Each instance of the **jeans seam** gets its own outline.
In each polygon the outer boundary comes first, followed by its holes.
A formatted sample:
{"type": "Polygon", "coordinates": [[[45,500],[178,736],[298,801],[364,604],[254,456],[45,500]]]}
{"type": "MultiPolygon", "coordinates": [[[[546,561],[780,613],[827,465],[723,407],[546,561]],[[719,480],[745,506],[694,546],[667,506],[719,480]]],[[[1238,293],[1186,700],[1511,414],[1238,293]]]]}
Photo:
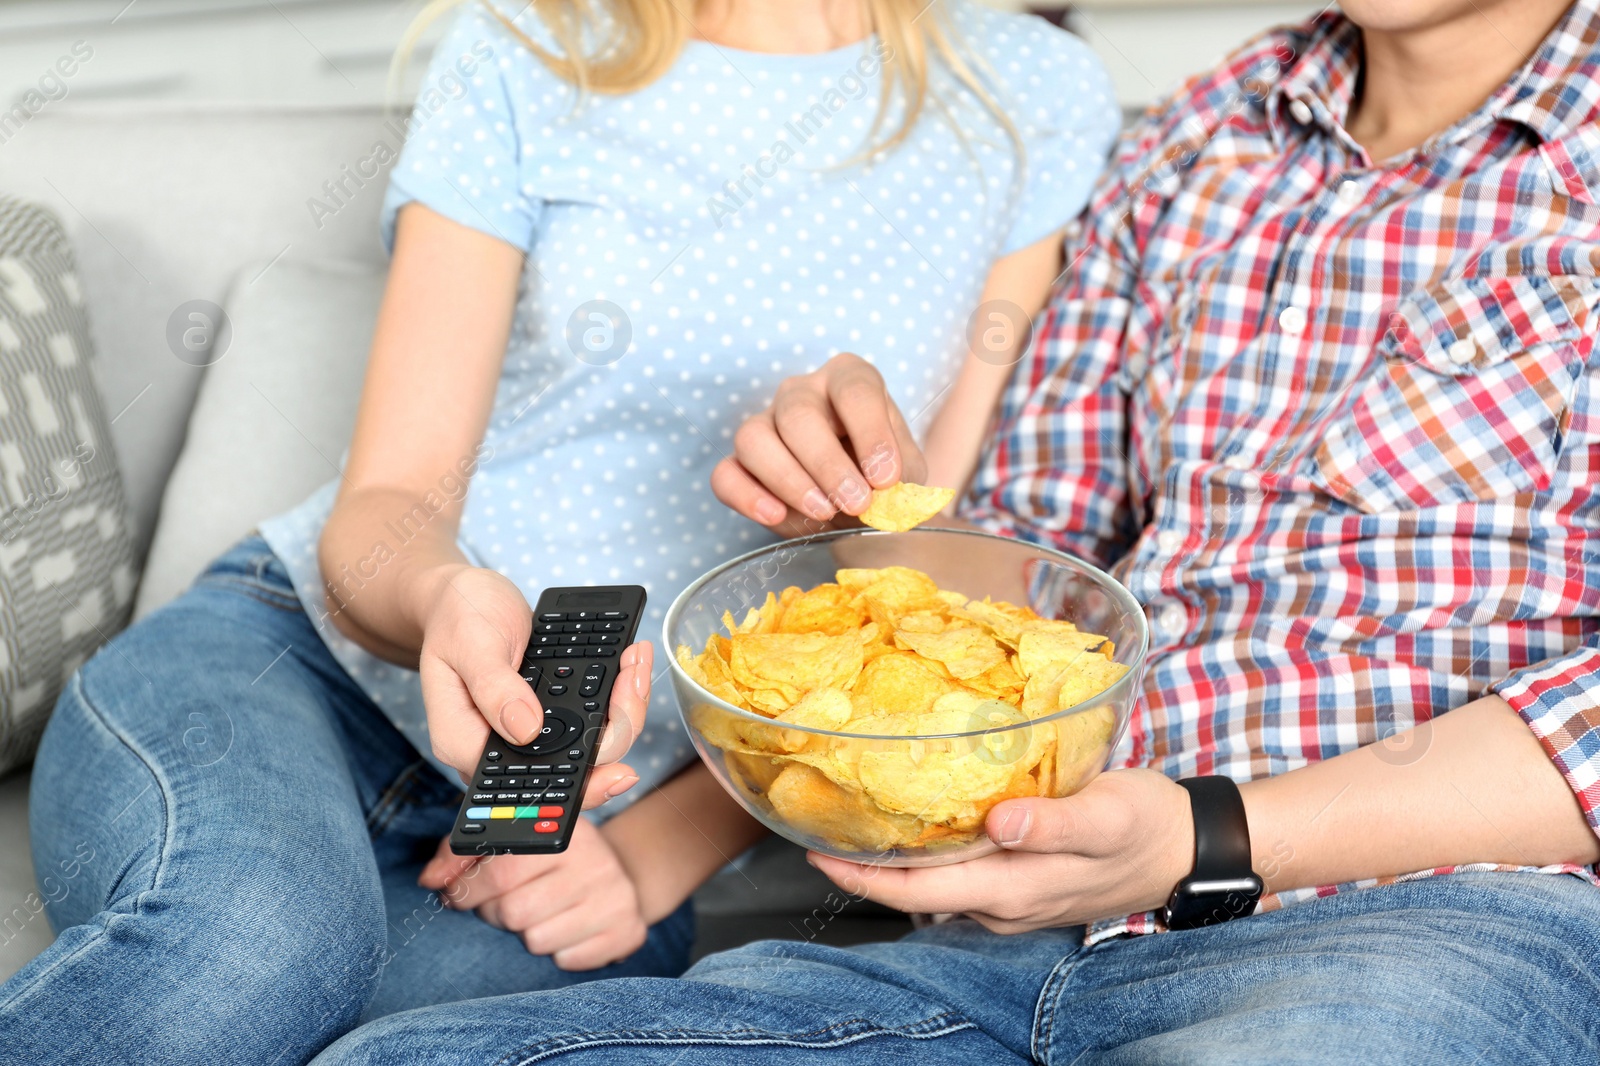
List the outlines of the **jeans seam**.
{"type": "Polygon", "coordinates": [[[1046,1062],[1056,1017],[1059,1012],[1054,1007],[1064,986],[1086,956],[1086,949],[1080,947],[1058,962],[1046,979],[1037,1000],[1033,1022],[1030,1051],[1034,1060],[1040,1063],[1046,1062]]]}
{"type": "Polygon", "coordinates": [[[415,797],[411,787],[418,775],[427,765],[422,759],[406,765],[375,801],[372,811],[367,817],[367,828],[370,836],[375,837],[384,833],[399,815],[404,806],[415,797]]]}
{"type": "Polygon", "coordinates": [[[209,572],[196,579],[196,585],[207,585],[240,593],[265,604],[289,613],[304,612],[304,607],[298,598],[285,594],[280,588],[237,574],[221,572],[209,572]]]}
{"type": "MultiPolygon", "coordinates": [[[[144,898],[157,888],[167,864],[172,838],[172,803],[166,781],[153,763],[129,739],[114,729],[86,692],[82,680],[82,671],[76,671],[70,683],[70,691],[84,709],[88,718],[129,751],[150,773],[156,795],[162,805],[162,834],[149,886],[133,896],[130,912],[110,915],[99,930],[69,954],[55,961],[54,965],[18,990],[18,997],[0,1003],[0,1007],[9,1007],[30,990],[43,987],[43,977],[101,943],[109,934],[113,926],[139,915],[144,898]]],[[[103,900],[98,913],[104,913],[110,900],[103,900]]],[[[124,871],[119,873],[116,884],[127,875],[124,871]]],[[[143,796],[142,791],[130,804],[143,796]]]]}
{"type": "Polygon", "coordinates": [[[495,1061],[493,1066],[526,1066],[565,1052],[605,1046],[659,1044],[762,1045],[801,1045],[811,1047],[837,1046],[880,1036],[897,1036],[909,1039],[933,1039],[955,1032],[977,1028],[975,1023],[957,1012],[943,1012],[904,1026],[888,1027],[859,1017],[802,1033],[781,1033],[763,1029],[719,1030],[676,1029],[618,1030],[602,1033],[583,1033],[527,1045],[507,1053],[495,1061]]]}

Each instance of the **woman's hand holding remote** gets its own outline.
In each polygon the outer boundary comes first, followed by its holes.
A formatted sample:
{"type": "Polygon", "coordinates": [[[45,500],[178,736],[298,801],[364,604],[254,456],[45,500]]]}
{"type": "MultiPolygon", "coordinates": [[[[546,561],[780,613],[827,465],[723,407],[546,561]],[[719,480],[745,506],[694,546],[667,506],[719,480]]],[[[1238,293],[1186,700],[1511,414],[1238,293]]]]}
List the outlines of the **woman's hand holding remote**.
{"type": "MultiPolygon", "coordinates": [[[[495,571],[462,565],[441,570],[429,584],[419,668],[434,755],[468,779],[476,766],[491,728],[514,743],[528,743],[540,730],[544,716],[537,697],[518,672],[532,629],[531,609],[517,586],[495,571]]],[[[638,642],[622,652],[601,746],[582,801],[591,807],[627,790],[639,779],[632,769],[617,762],[642,730],[650,689],[654,650],[648,642],[638,642]]]]}

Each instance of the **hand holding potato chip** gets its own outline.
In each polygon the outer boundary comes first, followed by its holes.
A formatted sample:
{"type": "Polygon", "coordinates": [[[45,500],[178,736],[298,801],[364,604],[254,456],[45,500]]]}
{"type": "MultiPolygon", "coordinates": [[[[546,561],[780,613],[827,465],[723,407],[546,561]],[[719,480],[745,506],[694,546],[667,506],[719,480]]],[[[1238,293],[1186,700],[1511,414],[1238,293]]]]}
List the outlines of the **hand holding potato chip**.
{"type": "Polygon", "coordinates": [[[870,506],[873,489],[925,478],[928,464],[902,413],[888,393],[881,375],[869,361],[850,353],[840,353],[814,372],[783,380],[770,407],[747,420],[734,436],[734,453],[715,467],[710,483],[719,500],[745,517],[791,536],[818,531],[818,524],[832,521],[840,515],[859,516],[870,506]]]}

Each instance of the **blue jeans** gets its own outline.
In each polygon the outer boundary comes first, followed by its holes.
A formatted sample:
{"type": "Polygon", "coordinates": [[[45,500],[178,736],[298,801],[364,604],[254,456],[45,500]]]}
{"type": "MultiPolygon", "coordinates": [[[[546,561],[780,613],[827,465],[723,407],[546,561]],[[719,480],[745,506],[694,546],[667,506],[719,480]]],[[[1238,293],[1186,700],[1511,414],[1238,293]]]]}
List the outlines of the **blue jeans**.
{"type": "Polygon", "coordinates": [[[694,922],[688,905],[653,928],[645,946],[628,959],[593,973],[567,973],[469,912],[450,911],[414,880],[451,825],[463,793],[421,758],[329,654],[265,542],[252,536],[217,561],[184,596],[123,633],[78,671],[60,700],[34,764],[30,827],[39,888],[59,938],[0,988],[0,1061],[40,1066],[97,1062],[302,1064],[362,1020],[429,1004],[563,986],[602,976],[677,975],[686,966],[694,922]]]}
{"type": "Polygon", "coordinates": [[[844,950],[808,943],[766,941],[704,959],[679,980],[630,979],[417,1010],[376,1020],[342,1039],[316,1060],[316,1066],[460,1066],[716,1064],[1025,1064],[1129,1066],[1136,1064],[1514,1064],[1600,1062],[1600,891],[1574,877],[1531,874],[1463,874],[1361,891],[1207,929],[1109,941],[1084,949],[1078,929],[1000,937],[966,919],[922,930],[898,942],[844,950]]]}

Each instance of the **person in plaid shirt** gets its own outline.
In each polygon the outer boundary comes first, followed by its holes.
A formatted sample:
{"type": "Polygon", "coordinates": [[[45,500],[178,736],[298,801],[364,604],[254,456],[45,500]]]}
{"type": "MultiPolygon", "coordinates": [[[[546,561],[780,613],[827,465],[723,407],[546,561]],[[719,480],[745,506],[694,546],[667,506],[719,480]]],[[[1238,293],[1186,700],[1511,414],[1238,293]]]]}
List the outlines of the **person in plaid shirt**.
{"type": "MultiPolygon", "coordinates": [[[[469,1062],[517,1047],[524,1062],[812,1062],[837,1047],[854,1062],[1240,1063],[1595,1062],[1600,1053],[1600,434],[1600,376],[1592,365],[1600,280],[1600,0],[1350,0],[1306,25],[1265,35],[1152,111],[1127,135],[1067,251],[1067,268],[1007,389],[961,514],[980,527],[1051,545],[1108,567],[1146,606],[1153,638],[1143,697],[1109,771],[1071,799],[1007,801],[989,819],[1000,853],[948,868],[874,869],[812,856],[844,890],[908,910],[965,914],[896,943],[848,950],[771,941],[706,959],[680,982],[607,982],[515,999],[518,1007],[398,1016],[345,1039],[328,1061],[469,1062]],[[1194,868],[1201,801],[1173,780],[1220,776],[1240,783],[1248,870],[1265,883],[1170,932],[1159,911],[1194,868]]],[[[745,433],[715,482],[722,499],[751,518],[834,489],[851,451],[914,476],[927,469],[866,362],[843,356],[787,389],[745,433]]]]}

